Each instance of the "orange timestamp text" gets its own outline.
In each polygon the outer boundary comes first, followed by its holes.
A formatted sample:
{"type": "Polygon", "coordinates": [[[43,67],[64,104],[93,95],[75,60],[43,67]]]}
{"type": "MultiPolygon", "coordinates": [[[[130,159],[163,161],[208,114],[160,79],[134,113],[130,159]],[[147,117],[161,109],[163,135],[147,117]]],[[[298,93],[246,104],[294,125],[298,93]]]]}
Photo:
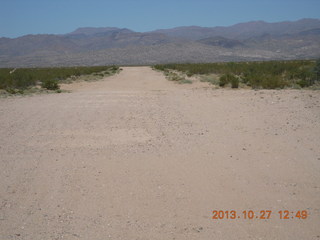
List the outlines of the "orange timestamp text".
{"type": "Polygon", "coordinates": [[[307,211],[308,210],[299,210],[295,211],[283,210],[278,211],[266,210],[257,210],[259,211],[247,210],[240,211],[232,210],[215,210],[213,211],[212,212],[212,219],[216,220],[229,219],[248,219],[250,220],[255,219],[268,220],[266,219],[277,218],[282,220],[297,219],[307,219],[309,215],[307,211]]]}

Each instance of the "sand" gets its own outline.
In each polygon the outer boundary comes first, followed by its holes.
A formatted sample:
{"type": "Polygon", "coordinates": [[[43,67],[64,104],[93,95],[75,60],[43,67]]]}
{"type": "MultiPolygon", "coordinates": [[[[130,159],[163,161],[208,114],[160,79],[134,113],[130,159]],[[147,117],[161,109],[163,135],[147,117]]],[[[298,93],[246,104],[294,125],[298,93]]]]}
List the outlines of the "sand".
{"type": "Polygon", "coordinates": [[[4,240],[17,239],[33,240],[56,239],[88,239],[93,240],[116,239],[150,239],[154,240],[173,239],[291,239],[320,239],[320,91],[294,90],[243,90],[221,89],[215,90],[203,83],[186,84],[182,85],[167,81],[162,74],[147,67],[126,67],[120,74],[95,82],[80,82],[62,86],[73,92],[67,93],[5,98],[0,99],[0,238],[4,240]],[[212,219],[214,210],[237,211],[237,219],[212,219]],[[271,219],[259,219],[262,210],[272,210],[271,219]],[[307,210],[308,218],[301,219],[295,217],[298,210],[307,210]],[[242,212],[251,210],[257,215],[252,219],[245,219],[242,212]],[[279,211],[290,211],[290,219],[280,219],[279,211]]]}

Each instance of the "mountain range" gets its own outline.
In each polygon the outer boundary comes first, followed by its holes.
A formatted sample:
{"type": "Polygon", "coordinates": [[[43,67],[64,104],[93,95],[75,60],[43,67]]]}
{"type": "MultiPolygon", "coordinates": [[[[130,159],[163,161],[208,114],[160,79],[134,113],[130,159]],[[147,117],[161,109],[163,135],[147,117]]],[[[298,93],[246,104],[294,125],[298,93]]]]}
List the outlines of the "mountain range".
{"type": "Polygon", "coordinates": [[[48,66],[105,65],[147,65],[159,63],[180,62],[203,62],[268,60],[311,59],[320,57],[320,19],[300,19],[302,20],[271,23],[257,21],[242,23],[227,27],[202,27],[196,26],[180,27],[169,29],[163,29],[147,32],[136,32],[129,29],[109,27],[103,28],[80,28],[70,33],[57,35],[50,34],[28,35],[16,38],[0,38],[0,67],[25,67],[48,66]]]}

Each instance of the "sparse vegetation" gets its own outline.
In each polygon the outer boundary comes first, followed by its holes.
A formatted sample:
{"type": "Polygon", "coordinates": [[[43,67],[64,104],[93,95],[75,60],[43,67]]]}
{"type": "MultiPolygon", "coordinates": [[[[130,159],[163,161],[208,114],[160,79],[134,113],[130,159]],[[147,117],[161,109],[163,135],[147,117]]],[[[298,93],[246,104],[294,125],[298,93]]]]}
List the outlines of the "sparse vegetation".
{"type": "Polygon", "coordinates": [[[316,81],[320,81],[320,60],[319,58],[316,62],[314,69],[314,73],[316,77],[316,81]]]}
{"type": "Polygon", "coordinates": [[[164,73],[166,77],[169,81],[173,81],[178,83],[181,84],[192,84],[192,81],[190,79],[186,79],[186,77],[187,75],[183,73],[176,71],[168,70],[164,70],[164,73]]]}
{"type": "Polygon", "coordinates": [[[192,81],[188,79],[182,79],[184,80],[180,80],[179,83],[182,84],[192,84],[192,81]]]}
{"type": "Polygon", "coordinates": [[[164,71],[174,71],[181,72],[189,76],[198,75],[202,76],[200,81],[206,81],[219,86],[222,87],[229,85],[233,88],[238,88],[240,84],[252,87],[252,88],[279,89],[287,87],[292,88],[297,88],[297,86],[303,87],[309,87],[320,81],[320,60],[316,61],[312,60],[297,60],[293,61],[278,61],[256,62],[240,62],[218,63],[186,64],[171,64],[155,65],[153,68],[164,71]],[[220,76],[219,81],[212,77],[212,75],[220,76]]]}
{"type": "Polygon", "coordinates": [[[218,75],[214,74],[209,74],[211,75],[202,75],[200,79],[201,82],[208,82],[214,85],[219,85],[219,79],[218,75]]]}
{"type": "Polygon", "coordinates": [[[86,75],[95,75],[95,77],[101,77],[112,75],[119,71],[119,67],[115,66],[97,66],[93,67],[72,67],[50,68],[21,68],[17,69],[9,68],[0,68],[0,88],[11,94],[23,94],[25,90],[39,85],[43,88],[49,90],[59,90],[59,83],[68,80],[68,82],[75,80],[81,76],[86,75]]]}

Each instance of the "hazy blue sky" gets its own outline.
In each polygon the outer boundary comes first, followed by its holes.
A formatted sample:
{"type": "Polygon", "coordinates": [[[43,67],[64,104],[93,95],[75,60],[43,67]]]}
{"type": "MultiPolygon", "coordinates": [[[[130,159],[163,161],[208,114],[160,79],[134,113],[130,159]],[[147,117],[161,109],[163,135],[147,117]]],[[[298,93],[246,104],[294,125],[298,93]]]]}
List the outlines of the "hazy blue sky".
{"type": "Polygon", "coordinates": [[[289,20],[297,20],[301,18],[320,18],[320,0],[154,0],[116,0],[112,1],[106,0],[0,0],[0,37],[15,37],[27,34],[50,33],[65,33],[70,32],[79,27],[85,27],[89,26],[96,27],[125,27],[137,31],[144,31],[181,26],[197,25],[202,26],[228,26],[236,23],[257,20],[263,20],[269,22],[273,22],[289,20]]]}

